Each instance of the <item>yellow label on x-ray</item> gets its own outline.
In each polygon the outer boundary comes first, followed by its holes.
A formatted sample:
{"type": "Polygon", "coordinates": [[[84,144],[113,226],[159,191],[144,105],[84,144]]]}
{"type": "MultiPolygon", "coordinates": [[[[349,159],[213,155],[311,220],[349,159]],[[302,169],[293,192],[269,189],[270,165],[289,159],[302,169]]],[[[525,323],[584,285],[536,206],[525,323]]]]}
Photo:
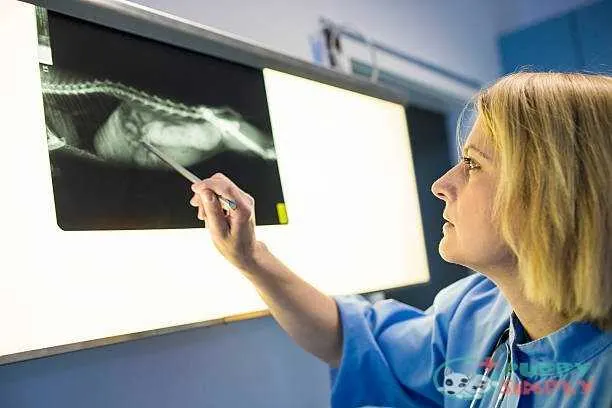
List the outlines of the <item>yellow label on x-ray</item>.
{"type": "Polygon", "coordinates": [[[283,203],[277,203],[276,205],[279,222],[281,224],[287,224],[288,222],[288,218],[285,204],[283,203]]]}

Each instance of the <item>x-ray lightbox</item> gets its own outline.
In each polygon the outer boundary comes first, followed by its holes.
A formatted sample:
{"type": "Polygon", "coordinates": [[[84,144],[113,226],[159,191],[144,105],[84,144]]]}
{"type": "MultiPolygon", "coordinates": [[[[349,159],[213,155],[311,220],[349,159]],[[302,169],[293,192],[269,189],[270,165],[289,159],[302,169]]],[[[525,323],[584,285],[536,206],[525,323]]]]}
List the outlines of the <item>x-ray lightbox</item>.
{"type": "Polygon", "coordinates": [[[389,90],[299,61],[183,20],[123,1],[44,1],[44,8],[17,1],[0,2],[0,51],[3,58],[0,77],[0,104],[5,148],[0,163],[2,246],[0,267],[0,364],[195,326],[225,322],[266,310],[254,287],[218,254],[190,202],[190,182],[142,147],[141,140],[154,145],[202,179],[222,171],[256,199],[257,237],[298,274],[329,295],[363,293],[428,281],[429,274],[404,102],[389,90]]]}

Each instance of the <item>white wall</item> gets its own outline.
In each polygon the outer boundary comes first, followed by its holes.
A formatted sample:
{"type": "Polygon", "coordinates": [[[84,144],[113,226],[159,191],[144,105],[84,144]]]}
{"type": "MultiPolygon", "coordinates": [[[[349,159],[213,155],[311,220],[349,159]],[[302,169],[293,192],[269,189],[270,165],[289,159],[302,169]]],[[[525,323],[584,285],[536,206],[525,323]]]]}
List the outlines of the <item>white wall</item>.
{"type": "MultiPolygon", "coordinates": [[[[309,44],[308,37],[317,31],[319,17],[323,16],[339,23],[347,23],[381,43],[473,79],[486,83],[494,79],[500,70],[496,45],[497,24],[490,16],[494,15],[493,5],[487,0],[466,0],[462,1],[436,0],[292,0],[261,0],[257,1],[235,0],[214,1],[210,0],[136,0],[137,3],[250,39],[268,48],[309,61],[313,60],[309,44]]],[[[393,70],[412,79],[424,81],[438,90],[451,89],[454,85],[446,80],[412,68],[404,66],[393,70]]],[[[455,95],[466,95],[465,89],[453,89],[455,95]]]]}
{"type": "MultiPolygon", "coordinates": [[[[597,0],[426,0],[226,0],[222,1],[204,0],[135,0],[136,3],[157,9],[252,40],[268,48],[309,61],[313,60],[307,37],[317,31],[319,17],[324,16],[335,22],[349,24],[381,43],[485,84],[495,79],[500,71],[497,42],[498,34],[529,26],[597,0]]],[[[465,89],[457,88],[450,82],[411,67],[392,64],[393,71],[415,80],[420,80],[440,91],[448,91],[455,96],[467,94],[465,89]]]]}

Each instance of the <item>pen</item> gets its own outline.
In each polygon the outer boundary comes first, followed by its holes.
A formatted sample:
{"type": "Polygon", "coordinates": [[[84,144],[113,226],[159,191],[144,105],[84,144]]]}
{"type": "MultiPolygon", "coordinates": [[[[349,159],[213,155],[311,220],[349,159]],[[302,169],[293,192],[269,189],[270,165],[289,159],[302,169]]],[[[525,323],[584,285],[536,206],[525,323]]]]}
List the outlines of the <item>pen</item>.
{"type": "MultiPolygon", "coordinates": [[[[141,140],[140,142],[152,153],[158,157],[164,162],[186,178],[193,183],[201,181],[201,179],[199,178],[177,162],[154,146],[145,141],[141,140]]],[[[235,210],[237,206],[236,202],[230,199],[224,197],[215,193],[215,194],[221,203],[222,207],[227,210],[235,210]]]]}

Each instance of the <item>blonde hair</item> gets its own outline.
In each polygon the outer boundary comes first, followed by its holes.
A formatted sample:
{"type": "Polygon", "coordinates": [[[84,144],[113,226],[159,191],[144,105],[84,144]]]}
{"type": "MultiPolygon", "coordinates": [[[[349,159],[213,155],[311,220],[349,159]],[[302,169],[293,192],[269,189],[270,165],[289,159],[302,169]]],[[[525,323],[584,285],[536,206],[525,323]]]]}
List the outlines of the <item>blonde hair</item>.
{"type": "Polygon", "coordinates": [[[605,331],[612,328],[612,119],[612,76],[560,73],[533,73],[521,72],[504,77],[478,95],[476,101],[478,120],[495,149],[500,169],[500,175],[494,211],[503,238],[517,257],[519,275],[522,281],[524,293],[528,300],[547,307],[571,320],[589,321],[605,331]]]}

